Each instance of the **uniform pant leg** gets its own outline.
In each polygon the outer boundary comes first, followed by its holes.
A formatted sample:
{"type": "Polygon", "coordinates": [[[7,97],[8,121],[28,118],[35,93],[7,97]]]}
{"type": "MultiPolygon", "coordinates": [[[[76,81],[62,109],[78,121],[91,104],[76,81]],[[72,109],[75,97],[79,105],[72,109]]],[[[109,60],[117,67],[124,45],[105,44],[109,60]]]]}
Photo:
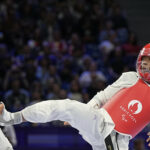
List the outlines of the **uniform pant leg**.
{"type": "Polygon", "coordinates": [[[110,135],[111,137],[112,142],[113,144],[114,150],[128,150],[129,148],[129,142],[130,138],[131,137],[120,134],[113,130],[110,135]]]}
{"type": "Polygon", "coordinates": [[[98,146],[104,144],[104,142],[100,142],[104,139],[103,138],[100,133],[103,128],[103,120],[104,120],[102,115],[99,112],[99,111],[92,108],[86,104],[81,103],[73,100],[65,99],[67,100],[50,100],[41,102],[28,107],[23,110],[22,111],[23,116],[27,121],[37,123],[42,123],[51,121],[56,120],[66,121],[70,123],[72,127],[73,127],[79,130],[80,133],[86,141],[88,141],[91,145],[95,145],[98,146]]]}
{"type": "Polygon", "coordinates": [[[118,143],[119,150],[129,150],[129,143],[130,137],[128,136],[123,135],[119,134],[118,137],[118,141],[117,139],[118,143]]]}

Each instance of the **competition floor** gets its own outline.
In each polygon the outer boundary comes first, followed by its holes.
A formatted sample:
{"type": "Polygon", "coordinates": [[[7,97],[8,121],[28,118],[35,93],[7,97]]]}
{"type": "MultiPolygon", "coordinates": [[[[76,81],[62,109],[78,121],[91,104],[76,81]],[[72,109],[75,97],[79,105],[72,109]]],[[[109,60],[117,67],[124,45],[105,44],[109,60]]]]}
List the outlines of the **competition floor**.
{"type": "Polygon", "coordinates": [[[16,132],[18,141],[18,146],[14,149],[17,150],[92,150],[91,146],[83,140],[81,136],[78,133],[78,131],[70,127],[15,127],[16,132]]]}
{"type": "MultiPolygon", "coordinates": [[[[15,150],[92,150],[91,146],[83,140],[81,136],[79,135],[77,130],[76,130],[71,127],[43,127],[39,126],[35,127],[22,127],[16,126],[15,129],[17,134],[18,144],[15,150]]],[[[133,150],[134,145],[134,141],[138,139],[142,139],[144,143],[145,147],[145,148],[149,149],[145,140],[147,137],[146,135],[147,131],[145,130],[137,135],[133,140],[132,139],[129,146],[129,150],[133,150]]]]}

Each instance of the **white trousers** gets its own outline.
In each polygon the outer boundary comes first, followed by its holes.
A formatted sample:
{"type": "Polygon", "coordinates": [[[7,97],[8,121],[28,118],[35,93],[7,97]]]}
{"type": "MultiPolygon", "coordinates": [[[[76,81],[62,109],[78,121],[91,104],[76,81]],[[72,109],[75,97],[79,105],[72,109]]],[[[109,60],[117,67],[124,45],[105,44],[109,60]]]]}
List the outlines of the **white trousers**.
{"type": "MultiPolygon", "coordinates": [[[[55,120],[67,121],[73,127],[77,129],[82,136],[88,143],[92,145],[93,150],[106,150],[103,134],[102,133],[105,127],[104,117],[101,113],[100,109],[95,109],[90,107],[89,105],[85,104],[72,100],[67,99],[65,100],[51,100],[45,101],[29,106],[22,110],[23,117],[28,121],[30,122],[37,123],[42,123],[49,122],[55,120]]],[[[119,140],[126,143],[121,145],[125,145],[125,148],[121,148],[118,150],[128,150],[128,141],[122,140],[124,139],[122,135],[120,135],[119,140]]],[[[116,141],[113,140],[113,143],[116,144],[116,141]]],[[[117,150],[117,147],[114,149],[117,150]]],[[[113,133],[112,136],[113,138],[113,133]]]]}
{"type": "Polygon", "coordinates": [[[0,150],[13,150],[12,146],[8,140],[3,133],[1,129],[0,130],[0,150]]]}

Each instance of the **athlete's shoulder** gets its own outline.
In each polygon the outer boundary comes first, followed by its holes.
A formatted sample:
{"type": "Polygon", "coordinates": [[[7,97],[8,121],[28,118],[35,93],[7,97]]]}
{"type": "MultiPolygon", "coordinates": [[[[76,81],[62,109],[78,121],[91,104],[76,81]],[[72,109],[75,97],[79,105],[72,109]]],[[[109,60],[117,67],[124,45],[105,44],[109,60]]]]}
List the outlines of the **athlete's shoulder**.
{"type": "Polygon", "coordinates": [[[135,82],[136,84],[136,82],[138,79],[139,78],[137,73],[133,71],[129,71],[131,72],[126,72],[122,73],[122,74],[118,80],[116,81],[120,83],[120,84],[124,84],[122,85],[127,84],[128,85],[129,84],[133,85],[135,82]]]}
{"type": "Polygon", "coordinates": [[[133,71],[128,71],[130,72],[126,72],[122,73],[122,76],[128,78],[138,78],[139,77],[137,72],[133,71]]]}

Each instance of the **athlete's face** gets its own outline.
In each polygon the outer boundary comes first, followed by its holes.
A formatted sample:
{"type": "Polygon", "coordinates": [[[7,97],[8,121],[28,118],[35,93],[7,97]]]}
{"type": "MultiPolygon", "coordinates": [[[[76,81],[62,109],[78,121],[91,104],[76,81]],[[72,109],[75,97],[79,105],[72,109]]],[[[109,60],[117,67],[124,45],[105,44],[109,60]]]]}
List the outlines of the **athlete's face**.
{"type": "Polygon", "coordinates": [[[141,65],[141,69],[143,73],[148,72],[150,72],[150,57],[146,56],[145,55],[142,59],[141,65]]]}

